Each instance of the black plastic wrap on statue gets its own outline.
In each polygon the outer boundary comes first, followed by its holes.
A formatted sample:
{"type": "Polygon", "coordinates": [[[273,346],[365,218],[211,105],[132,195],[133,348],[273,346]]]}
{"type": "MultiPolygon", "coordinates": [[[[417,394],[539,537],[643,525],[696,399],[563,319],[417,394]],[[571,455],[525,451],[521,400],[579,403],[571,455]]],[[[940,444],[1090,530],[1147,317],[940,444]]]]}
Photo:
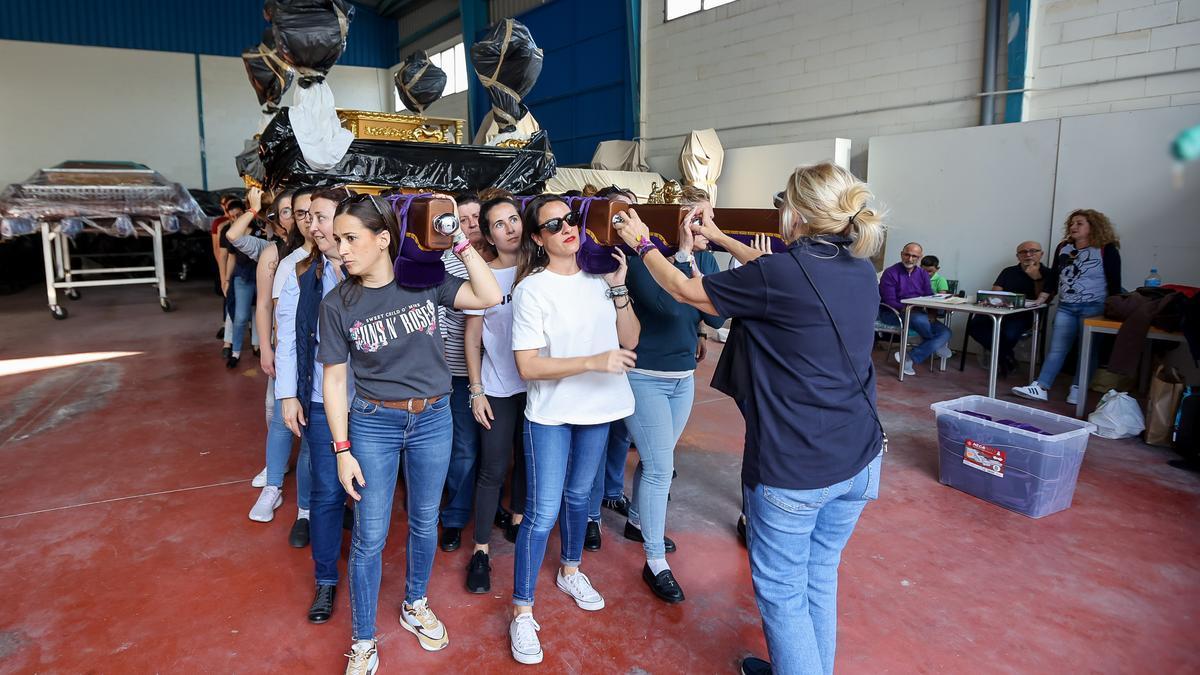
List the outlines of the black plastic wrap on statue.
{"type": "Polygon", "coordinates": [[[345,0],[268,0],[265,11],[270,15],[277,53],[284,61],[296,68],[302,77],[327,73],[339,59],[345,47],[349,23],[353,16],[353,7],[345,0]]]}
{"type": "Polygon", "coordinates": [[[543,52],[535,43],[527,27],[513,19],[507,19],[495,26],[487,37],[471,47],[471,61],[475,72],[488,92],[497,121],[502,131],[511,131],[528,111],[521,101],[534,86],[543,67],[543,52]]]}
{"type": "Polygon", "coordinates": [[[260,185],[264,184],[265,174],[262,162],[259,153],[258,143],[253,140],[247,140],[244,150],[235,157],[235,164],[239,177],[244,177],[248,176],[260,185]]]}
{"type": "Polygon", "coordinates": [[[283,94],[291,86],[294,76],[293,70],[274,53],[274,37],[269,27],[264,33],[260,44],[244,52],[241,57],[252,86],[255,91],[260,106],[269,105],[276,107],[280,104],[283,94]]]}
{"type": "Polygon", "coordinates": [[[326,171],[313,170],[304,160],[287,117],[287,109],[282,109],[261,134],[259,150],[265,173],[264,187],[270,189],[303,185],[322,186],[350,184],[364,184],[454,192],[475,191],[488,187],[501,188],[517,194],[541,192],[546,180],[555,174],[557,166],[545,132],[536,133],[525,148],[511,149],[486,146],[431,143],[355,140],[341,161],[326,171]]]}
{"type": "Polygon", "coordinates": [[[430,62],[425,51],[418,50],[407,57],[394,77],[397,92],[407,108],[420,114],[430,105],[441,97],[447,82],[447,75],[443,70],[430,62]]]}

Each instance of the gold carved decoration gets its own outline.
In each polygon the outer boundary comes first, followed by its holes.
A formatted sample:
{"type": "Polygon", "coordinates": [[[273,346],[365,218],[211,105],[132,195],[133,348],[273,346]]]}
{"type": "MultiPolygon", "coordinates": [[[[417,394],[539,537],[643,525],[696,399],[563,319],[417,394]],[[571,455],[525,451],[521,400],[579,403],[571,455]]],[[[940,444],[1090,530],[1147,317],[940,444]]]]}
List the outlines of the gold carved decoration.
{"type": "Polygon", "coordinates": [[[660,189],[657,182],[652,182],[651,191],[647,198],[647,203],[654,204],[679,204],[682,196],[682,189],[677,181],[668,179],[660,189]]]}
{"type": "Polygon", "coordinates": [[[428,117],[422,115],[354,110],[338,110],[337,113],[343,127],[351,131],[357,139],[371,140],[461,144],[465,122],[457,119],[428,117]]]}
{"type": "Polygon", "coordinates": [[[498,144],[496,147],[510,149],[521,149],[527,146],[529,142],[528,139],[514,139],[516,138],[503,141],[498,144]]]}

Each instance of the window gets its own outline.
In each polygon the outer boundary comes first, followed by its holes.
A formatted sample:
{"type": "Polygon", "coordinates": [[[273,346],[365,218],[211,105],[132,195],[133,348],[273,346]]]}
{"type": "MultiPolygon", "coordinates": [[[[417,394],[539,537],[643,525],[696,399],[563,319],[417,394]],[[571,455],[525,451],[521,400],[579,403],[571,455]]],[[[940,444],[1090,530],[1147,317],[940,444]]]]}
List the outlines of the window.
{"type": "Polygon", "coordinates": [[[669,21],[690,14],[710,9],[733,2],[735,0],[665,0],[666,4],[665,13],[665,19],[669,21]]]}
{"type": "MultiPolygon", "coordinates": [[[[466,91],[468,87],[468,76],[464,45],[461,41],[445,49],[429,55],[429,59],[432,64],[440,68],[446,73],[447,81],[442,93],[442,97],[466,91]]],[[[398,94],[394,91],[395,107],[396,111],[403,111],[407,109],[398,94]]]]}

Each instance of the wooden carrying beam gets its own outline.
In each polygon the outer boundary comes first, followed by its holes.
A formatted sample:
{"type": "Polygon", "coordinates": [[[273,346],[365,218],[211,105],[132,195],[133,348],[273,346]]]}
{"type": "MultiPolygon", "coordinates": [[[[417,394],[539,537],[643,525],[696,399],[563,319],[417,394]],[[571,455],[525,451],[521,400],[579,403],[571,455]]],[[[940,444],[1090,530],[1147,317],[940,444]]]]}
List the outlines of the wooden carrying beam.
{"type": "MultiPolygon", "coordinates": [[[[677,247],[679,229],[688,210],[685,206],[669,204],[628,205],[622,201],[593,201],[587,211],[586,226],[589,234],[601,245],[616,245],[622,242],[613,226],[614,218],[632,207],[649,229],[652,237],[670,247],[677,247]]],[[[772,209],[714,208],[714,221],[727,234],[743,237],[751,237],[757,234],[766,234],[779,239],[778,210],[772,209]]]]}

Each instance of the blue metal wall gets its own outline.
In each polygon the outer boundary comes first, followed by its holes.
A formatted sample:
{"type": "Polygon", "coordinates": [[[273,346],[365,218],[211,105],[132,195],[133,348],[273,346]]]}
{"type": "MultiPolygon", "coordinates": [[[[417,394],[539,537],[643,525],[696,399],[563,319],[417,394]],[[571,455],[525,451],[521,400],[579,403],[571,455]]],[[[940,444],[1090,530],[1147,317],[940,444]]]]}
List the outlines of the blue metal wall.
{"type": "MultiPolygon", "coordinates": [[[[518,20],[525,24],[544,53],[544,65],[540,78],[525,101],[542,127],[548,131],[552,147],[560,165],[588,164],[599,140],[632,139],[636,133],[633,94],[630,75],[629,30],[625,0],[555,0],[519,16],[518,20]]],[[[474,100],[475,119],[481,120],[491,106],[487,94],[481,88],[474,100]]],[[[472,87],[479,87],[478,81],[472,77],[472,87]]],[[[487,33],[486,29],[476,37],[481,40],[487,33]]]]}
{"type": "MultiPolygon", "coordinates": [[[[243,50],[258,43],[266,23],[262,16],[262,0],[0,0],[0,39],[231,56],[239,56],[243,50]]],[[[346,50],[339,63],[347,65],[387,68],[397,64],[398,25],[394,20],[385,19],[360,6],[356,6],[346,50]]]]}

